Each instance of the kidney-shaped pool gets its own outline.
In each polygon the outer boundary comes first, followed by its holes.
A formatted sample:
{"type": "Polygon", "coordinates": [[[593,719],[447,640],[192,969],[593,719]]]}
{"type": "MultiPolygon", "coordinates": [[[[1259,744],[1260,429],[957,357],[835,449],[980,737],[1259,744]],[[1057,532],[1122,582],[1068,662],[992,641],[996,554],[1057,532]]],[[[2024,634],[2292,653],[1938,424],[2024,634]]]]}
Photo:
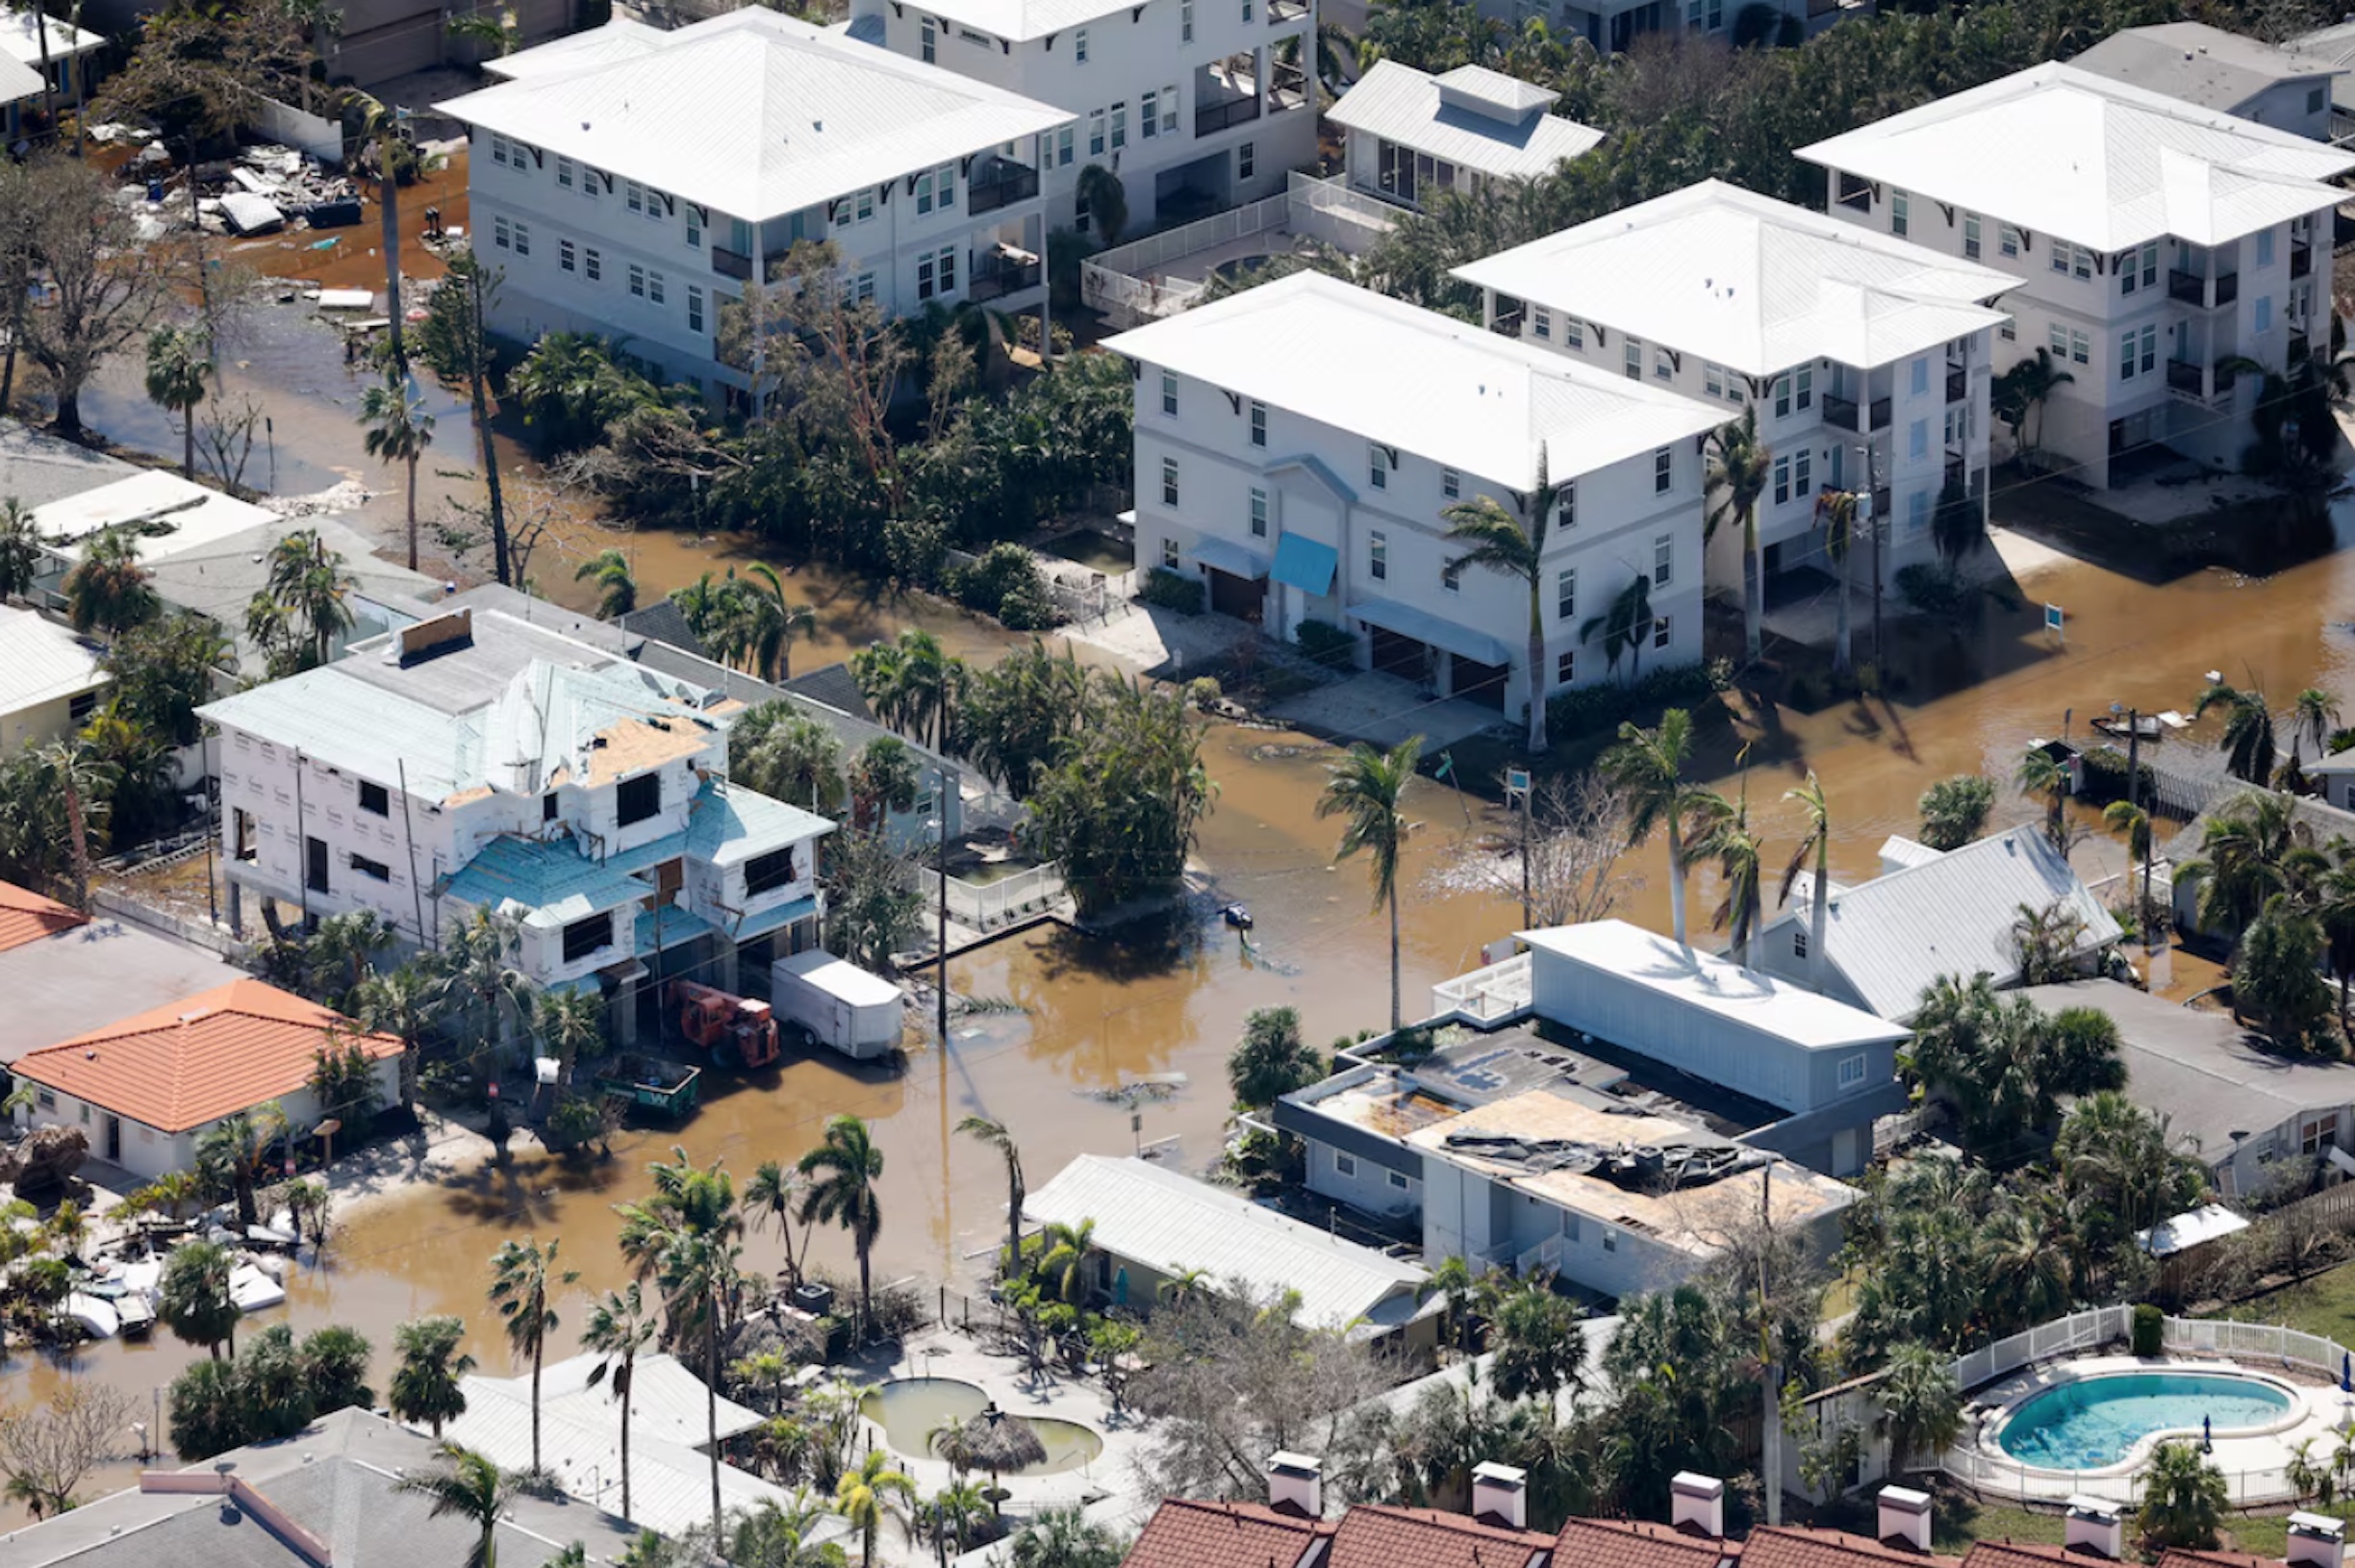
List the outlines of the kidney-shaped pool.
{"type": "Polygon", "coordinates": [[[2141,1440],[2165,1432],[2200,1433],[2205,1421],[2216,1435],[2269,1429],[2289,1420],[2296,1406],[2289,1389],[2250,1376],[2226,1372],[2134,1372],[2088,1376],[2040,1391],[2020,1404],[2006,1418],[1997,1436],[2003,1452],[2025,1464],[2064,1471],[2103,1469],[2127,1462],[2141,1440]]]}
{"type": "MultiPolygon", "coordinates": [[[[883,1428],[888,1446],[897,1453],[913,1457],[934,1457],[931,1435],[946,1423],[966,1421],[982,1412],[989,1403],[987,1394],[975,1384],[940,1377],[888,1380],[862,1400],[861,1413],[883,1428]]],[[[1102,1452],[1102,1437],[1085,1425],[1049,1417],[1025,1416],[1048,1452],[1044,1461],[1003,1474],[1028,1476],[1061,1473],[1083,1467],[1102,1452]]]]}

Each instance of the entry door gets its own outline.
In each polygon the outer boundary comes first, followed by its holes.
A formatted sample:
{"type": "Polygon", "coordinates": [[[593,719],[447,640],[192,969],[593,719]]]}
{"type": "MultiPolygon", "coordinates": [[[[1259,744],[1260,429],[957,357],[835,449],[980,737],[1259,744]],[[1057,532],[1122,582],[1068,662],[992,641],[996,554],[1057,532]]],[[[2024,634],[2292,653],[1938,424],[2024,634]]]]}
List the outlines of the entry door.
{"type": "Polygon", "coordinates": [[[112,1163],[119,1164],[122,1156],[122,1130],[119,1116],[107,1115],[104,1122],[105,1158],[112,1163]]]}

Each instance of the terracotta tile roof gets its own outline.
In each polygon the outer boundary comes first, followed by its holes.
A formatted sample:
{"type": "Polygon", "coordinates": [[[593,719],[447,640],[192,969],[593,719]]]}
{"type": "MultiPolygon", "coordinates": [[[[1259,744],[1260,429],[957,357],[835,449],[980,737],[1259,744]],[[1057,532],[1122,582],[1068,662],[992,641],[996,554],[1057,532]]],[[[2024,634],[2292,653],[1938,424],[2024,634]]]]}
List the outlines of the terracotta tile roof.
{"type": "Polygon", "coordinates": [[[2071,1568],[2094,1568],[2111,1563],[2111,1559],[2088,1547],[2067,1547],[2052,1543],[1982,1540],[1974,1544],[1963,1559],[1964,1568],[2051,1568],[2058,1563],[2071,1568]]]}
{"type": "Polygon", "coordinates": [[[1864,1536],[1831,1530],[1776,1527],[1756,1529],[1746,1539],[1741,1556],[1743,1568],[1961,1568],[1961,1557],[1920,1553],[1907,1547],[1887,1545],[1864,1536]]]}
{"type": "Polygon", "coordinates": [[[9,950],[85,923],[89,918],[65,905],[7,882],[0,882],[0,951],[9,950]]]}
{"type": "Polygon", "coordinates": [[[1333,1533],[1334,1525],[1253,1503],[1223,1503],[1172,1498],[1163,1502],[1136,1539],[1125,1559],[1124,1568],[1294,1568],[1315,1544],[1333,1533]]]}
{"type": "Polygon", "coordinates": [[[1556,1541],[1554,1568],[1716,1568],[1722,1560],[1740,1555],[1741,1543],[1716,1539],[1658,1523],[1579,1518],[1567,1520],[1556,1541]]]}
{"type": "Polygon", "coordinates": [[[1457,1512],[1390,1505],[1361,1505],[1352,1508],[1338,1525],[1329,1555],[1329,1568],[1526,1568],[1535,1555],[1551,1551],[1553,1538],[1541,1533],[1483,1524],[1457,1512]]]}
{"type": "Polygon", "coordinates": [[[2237,1552],[2168,1549],[2161,1556],[2157,1568],[2282,1568],[2282,1559],[2237,1552]]]}
{"type": "Polygon", "coordinates": [[[13,1069],[18,1075],[167,1133],[194,1128],[304,1088],[332,1028],[374,1061],[399,1054],[399,1042],[388,1035],[367,1033],[332,1011],[253,979],[241,979],[20,1057],[13,1069]]]}

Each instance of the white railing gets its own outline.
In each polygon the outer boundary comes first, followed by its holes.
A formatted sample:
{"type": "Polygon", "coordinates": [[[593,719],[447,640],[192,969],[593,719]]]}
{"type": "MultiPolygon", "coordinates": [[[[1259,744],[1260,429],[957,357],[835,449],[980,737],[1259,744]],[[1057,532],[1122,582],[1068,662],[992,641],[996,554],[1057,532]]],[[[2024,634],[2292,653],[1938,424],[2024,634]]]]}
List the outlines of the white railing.
{"type": "Polygon", "coordinates": [[[1361,254],[1396,225],[1401,210],[1352,189],[1341,179],[1321,179],[1294,170],[1290,172],[1286,197],[1290,206],[1290,225],[1295,232],[1310,233],[1353,256],[1361,254]]]}
{"type": "Polygon", "coordinates": [[[1525,952],[1436,984],[1432,987],[1433,1016],[1456,1013],[1477,1024],[1504,1020],[1532,1005],[1532,958],[1525,952]]]}
{"type": "MultiPolygon", "coordinates": [[[[950,917],[973,929],[985,932],[1046,910],[1066,893],[1058,863],[1048,862],[988,883],[973,883],[951,875],[946,879],[950,917]]],[[[910,883],[922,893],[928,907],[937,909],[942,877],[920,862],[910,862],[907,873],[910,883]]]]}
{"type": "Polygon", "coordinates": [[[1323,180],[1293,170],[1285,192],[1102,251],[1081,263],[1082,302],[1123,328],[1175,314],[1198,303],[1207,288],[1208,277],[1188,279],[1168,277],[1168,270],[1182,260],[1257,234],[1279,232],[1311,236],[1354,256],[1364,252],[1395,225],[1399,210],[1333,180],[1323,180]]]}
{"type": "Polygon", "coordinates": [[[1518,1256],[1515,1272],[1518,1277],[1526,1278],[1538,1270],[1550,1275],[1559,1273],[1561,1260],[1561,1239],[1558,1235],[1547,1238],[1518,1256]]]}
{"type": "Polygon", "coordinates": [[[1957,1360],[1953,1368],[1958,1387],[1966,1391],[2035,1363],[2073,1350],[2094,1346],[2127,1335],[2130,1310],[2123,1306],[2109,1306],[2082,1312],[2039,1326],[1969,1353],[1957,1360]]]}

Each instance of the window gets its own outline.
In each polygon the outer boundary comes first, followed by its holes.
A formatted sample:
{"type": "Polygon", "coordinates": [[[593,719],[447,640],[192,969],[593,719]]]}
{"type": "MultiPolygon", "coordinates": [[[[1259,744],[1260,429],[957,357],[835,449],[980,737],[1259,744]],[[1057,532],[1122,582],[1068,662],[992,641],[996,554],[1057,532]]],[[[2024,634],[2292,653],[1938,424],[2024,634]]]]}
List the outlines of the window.
{"type": "Polygon", "coordinates": [[[1726,381],[1723,367],[1713,363],[1705,362],[1704,369],[1705,389],[1709,396],[1724,396],[1726,381]]]}
{"type": "Polygon", "coordinates": [[[1387,580],[1387,556],[1386,534],[1380,530],[1371,530],[1369,534],[1369,577],[1375,580],[1387,580]]]}
{"type": "Polygon", "coordinates": [[[586,247],[583,252],[583,272],[587,281],[596,282],[601,280],[601,260],[600,253],[595,247],[586,247]]]}
{"type": "Polygon", "coordinates": [[[2132,381],[2139,370],[2146,374],[2152,371],[2155,366],[2156,325],[2143,328],[2140,333],[2128,330],[2120,334],[2120,381],[2132,381]]]}
{"type": "Polygon", "coordinates": [[[358,809],[381,817],[389,817],[389,790],[383,785],[363,781],[358,784],[357,797],[358,809]]]}
{"type": "Polygon", "coordinates": [[[1178,506],[1180,493],[1178,465],[1176,459],[1165,457],[1161,463],[1161,496],[1163,506],[1174,507],[1178,506]]]}
{"type": "Polygon", "coordinates": [[[660,779],[657,773],[647,772],[622,780],[616,794],[619,825],[625,827],[654,817],[660,806],[660,779]]]}
{"type": "Polygon", "coordinates": [[[2022,246],[2021,230],[2008,223],[1999,225],[1999,238],[1998,241],[1999,255],[2008,259],[2019,256],[2022,246]]]}
{"type": "Polygon", "coordinates": [[[2137,249],[2130,249],[2120,256],[2117,266],[2121,295],[2132,295],[2140,290],[2147,291],[2156,286],[2158,244],[2154,240],[2137,249]]]}
{"type": "Polygon", "coordinates": [[[2268,295],[2260,297],[2256,300],[2253,316],[2253,330],[2260,334],[2268,332],[2272,324],[2272,298],[2268,295]]]}
{"type": "Polygon", "coordinates": [[[512,226],[507,218],[503,215],[494,217],[494,240],[496,247],[502,249],[512,249],[512,226]]]}
{"type": "Polygon", "coordinates": [[[1802,367],[1795,371],[1795,406],[1802,411],[1811,409],[1812,400],[1812,367],[1802,367]]]}
{"type": "Polygon", "coordinates": [[[544,795],[542,802],[542,819],[544,822],[556,821],[559,813],[559,795],[552,791],[544,795]]]}
{"type": "Polygon", "coordinates": [[[2256,237],[2256,266],[2266,266],[2273,265],[2275,251],[2275,234],[2271,228],[2259,231],[2256,237]]]}
{"type": "Polygon", "coordinates": [[[576,962],[613,944],[613,915],[607,911],[569,924],[563,930],[563,961],[568,964],[576,962]]]}
{"type": "Polygon", "coordinates": [[[1910,199],[1908,193],[1902,190],[1893,190],[1891,196],[1891,234],[1902,238],[1909,233],[1910,214],[1910,199]]]}
{"type": "Polygon", "coordinates": [[[572,189],[575,184],[573,161],[560,156],[557,161],[557,185],[563,189],[572,189]]]}
{"type": "Polygon", "coordinates": [[[1652,575],[1652,582],[1655,590],[1670,587],[1673,574],[1673,535],[1663,534],[1657,537],[1655,548],[1655,563],[1652,575]]]}
{"type": "Polygon", "coordinates": [[[1792,377],[1786,374],[1776,379],[1772,386],[1776,417],[1786,417],[1792,410],[1792,377]]]}
{"type": "Polygon", "coordinates": [[[2072,247],[2067,243],[2055,240],[2050,247],[2049,268],[2052,272],[2066,274],[2069,269],[2072,247]]]}
{"type": "Polygon", "coordinates": [[[1576,618],[1578,573],[1576,568],[1566,568],[1558,569],[1557,579],[1557,620],[1568,621],[1576,618]]]}
{"type": "Polygon", "coordinates": [[[1116,153],[1127,145],[1127,110],[1125,101],[1113,103],[1110,110],[1110,146],[1116,153]]]}
{"type": "Polygon", "coordinates": [[[1445,592],[1456,593],[1460,591],[1461,568],[1461,561],[1450,561],[1443,564],[1442,570],[1442,585],[1445,592]]]}
{"type": "Polygon", "coordinates": [[[755,897],[790,885],[796,878],[796,868],[793,848],[789,847],[750,857],[746,866],[747,897],[755,897]]]}
{"type": "Polygon", "coordinates": [[[661,305],[666,302],[666,284],[665,275],[657,270],[648,270],[648,299],[652,304],[661,305]]]}
{"type": "Polygon", "coordinates": [[[1775,503],[1779,505],[1787,502],[1791,493],[1789,487],[1789,460],[1787,454],[1775,456],[1773,464],[1773,493],[1775,503]]]}
{"type": "Polygon", "coordinates": [[[1926,395],[1929,389],[1929,362],[1927,356],[1917,356],[1909,364],[1910,394],[1916,396],[1926,395]]]}
{"type": "Polygon", "coordinates": [[[1180,8],[1181,41],[1189,43],[1195,39],[1195,7],[1194,0],[1182,0],[1180,8]]]}
{"type": "Polygon", "coordinates": [[[936,63],[938,28],[933,18],[926,16],[920,19],[920,57],[924,63],[936,63]]]}
{"type": "Polygon", "coordinates": [[[509,143],[505,136],[494,133],[491,138],[491,159],[495,164],[505,165],[510,163],[509,143]]]}
{"type": "Polygon", "coordinates": [[[348,857],[351,870],[379,883],[390,882],[390,869],[386,864],[353,853],[348,857]]]}
{"type": "Polygon", "coordinates": [[[1909,425],[1908,449],[1910,458],[1917,460],[1926,458],[1929,452],[1928,424],[1926,419],[1915,419],[1909,425]]]}
{"type": "Polygon", "coordinates": [[[685,219],[685,237],[687,245],[691,248],[700,249],[702,245],[703,227],[702,220],[694,208],[690,205],[685,219]]]}
{"type": "Polygon", "coordinates": [[[2334,1110],[2302,1122],[2300,1129],[2300,1147],[2302,1152],[2313,1154],[2337,1145],[2338,1138],[2339,1113],[2334,1110]]]}
{"type": "Polygon", "coordinates": [[[1640,379],[1642,372],[1642,346],[1640,341],[1633,338],[1623,338],[1623,370],[1628,379],[1640,379]]]}
{"type": "Polygon", "coordinates": [[[1804,498],[1811,490],[1811,448],[1802,447],[1794,454],[1793,482],[1794,493],[1804,498]]]}
{"type": "Polygon", "coordinates": [[[1162,414],[1174,417],[1178,412],[1178,381],[1173,372],[1164,370],[1160,377],[1162,414]]]}
{"type": "Polygon", "coordinates": [[[1667,381],[1672,379],[1674,371],[1674,357],[1671,352],[1663,347],[1656,347],[1654,351],[1653,364],[1653,373],[1656,379],[1667,381]]]}
{"type": "Polygon", "coordinates": [[[705,329],[704,291],[699,286],[690,285],[686,292],[687,324],[691,332],[700,333],[705,329]]]}
{"type": "Polygon", "coordinates": [[[1269,495],[1264,489],[1253,487],[1249,491],[1249,524],[1251,536],[1258,538],[1266,538],[1269,531],[1269,495]]]}
{"type": "Polygon", "coordinates": [[[1663,616],[1656,620],[1654,629],[1654,646],[1657,651],[1669,648],[1672,639],[1672,618],[1663,616]]]}
{"type": "Polygon", "coordinates": [[[1576,480],[1562,481],[1557,490],[1558,497],[1557,511],[1558,524],[1564,528],[1573,527],[1577,524],[1577,498],[1576,480]]]}
{"type": "Polygon", "coordinates": [[[513,225],[514,248],[517,255],[527,257],[530,253],[530,240],[528,225],[519,220],[513,225]]]}
{"type": "Polygon", "coordinates": [[[2308,114],[2317,114],[2322,111],[2324,100],[2324,89],[2320,88],[2310,89],[2307,95],[2306,108],[2308,114]]]}
{"type": "Polygon", "coordinates": [[[631,264],[627,269],[627,286],[629,293],[636,297],[644,297],[646,293],[646,272],[644,267],[637,264],[631,264]]]}
{"type": "Polygon", "coordinates": [[[1583,351],[1583,322],[1577,318],[1565,316],[1562,325],[1562,342],[1567,348],[1583,351]]]}
{"type": "Polygon", "coordinates": [[[1655,493],[1666,493],[1673,486],[1673,451],[1671,447],[1663,446],[1655,451],[1655,493]]]}
{"type": "Polygon", "coordinates": [[[1542,340],[1550,340],[1552,333],[1551,314],[1548,309],[1541,307],[1532,308],[1531,316],[1532,337],[1542,340]]]}
{"type": "Polygon", "coordinates": [[[1333,1166],[1336,1174],[1346,1177],[1355,1177],[1356,1174],[1356,1159],[1352,1155],[1336,1150],[1333,1154],[1333,1166]]]}
{"type": "Polygon", "coordinates": [[[2074,364],[2086,364],[2089,362],[2089,338],[2086,332],[2072,329],[2070,333],[2070,358],[2074,364]]]}
{"type": "Polygon", "coordinates": [[[1250,404],[1250,445],[1264,449],[1268,443],[1268,412],[1265,403],[1254,401],[1250,404]]]}
{"type": "Polygon", "coordinates": [[[2065,358],[2067,350],[2067,338],[2066,329],[2058,323],[2051,323],[2048,328],[2049,345],[2053,359],[2059,360],[2065,358]]]}
{"type": "Polygon", "coordinates": [[[1980,216],[1966,214],[1963,220],[1963,253],[1966,259],[1976,260],[1982,256],[1982,229],[1980,216]]]}
{"type": "Polygon", "coordinates": [[[1409,1186],[1409,1178],[1398,1171],[1389,1171],[1385,1173],[1388,1185],[1393,1189],[1403,1191],[1407,1190],[1409,1186]]]}
{"type": "Polygon", "coordinates": [[[1926,488],[1912,491],[1908,496],[1906,528],[1909,536],[1918,536],[1927,528],[1932,499],[1931,492],[1926,488]]]}
{"type": "Polygon", "coordinates": [[[876,277],[874,271],[870,270],[858,274],[852,282],[850,292],[853,305],[873,302],[876,288],[876,277]]]}
{"type": "Polygon", "coordinates": [[[1369,448],[1369,472],[1371,488],[1378,490],[1386,490],[1388,481],[1389,466],[1382,447],[1372,444],[1369,448]]]}
{"type": "Polygon", "coordinates": [[[1070,126],[1064,126],[1056,134],[1054,147],[1055,165],[1059,167],[1070,167],[1075,160],[1075,129],[1070,126]]]}
{"type": "Polygon", "coordinates": [[[1443,468],[1441,474],[1442,493],[1444,498],[1453,500],[1460,498],[1460,477],[1458,471],[1452,468],[1443,468]]]}
{"type": "Polygon", "coordinates": [[[1090,158],[1101,158],[1105,152],[1106,118],[1104,110],[1098,109],[1091,112],[1088,124],[1090,158]]]}
{"type": "Polygon", "coordinates": [[[574,242],[569,240],[560,240],[558,254],[560,269],[569,272],[576,271],[577,253],[574,242]]]}
{"type": "Polygon", "coordinates": [[[37,1102],[39,1109],[54,1111],[57,1107],[57,1099],[54,1091],[44,1086],[37,1090],[37,1102]]]}
{"type": "Polygon", "coordinates": [[[324,893],[330,891],[329,871],[329,849],[325,841],[313,837],[306,837],[305,885],[308,890],[324,893]]]}
{"type": "Polygon", "coordinates": [[[915,191],[917,211],[920,215],[932,213],[935,203],[935,171],[927,169],[917,177],[915,191]]]}
{"type": "Polygon", "coordinates": [[[1140,97],[1140,135],[1142,139],[1152,139],[1157,135],[1159,119],[1159,95],[1157,90],[1148,89],[1140,97]]]}
{"type": "Polygon", "coordinates": [[[1607,1252],[1616,1252],[1620,1233],[1614,1228],[1606,1227],[1603,1235],[1603,1250],[1607,1252]]]}
{"type": "Polygon", "coordinates": [[[1840,1059],[1836,1071],[1838,1088],[1845,1089],[1854,1087],[1863,1082],[1865,1076],[1867,1059],[1864,1054],[1860,1053],[1840,1059]]]}
{"type": "Polygon", "coordinates": [[[1557,685],[1569,686],[1575,684],[1575,651],[1565,651],[1557,655],[1557,685]]]}
{"type": "Polygon", "coordinates": [[[1242,0],[1241,7],[1241,18],[1246,24],[1253,21],[1254,12],[1253,0],[1242,0]]]}
{"type": "Polygon", "coordinates": [[[1178,545],[1176,539],[1165,537],[1162,542],[1162,561],[1165,569],[1175,570],[1178,569],[1180,562],[1178,545]]]}
{"type": "Polygon", "coordinates": [[[1255,142],[1246,141],[1239,145],[1237,153],[1237,178],[1247,180],[1253,178],[1255,167],[1255,142]]]}
{"type": "Polygon", "coordinates": [[[2092,274],[2092,253],[2084,246],[2074,246],[2072,258],[2071,275],[2080,279],[2089,278],[2092,274]]]}
{"type": "Polygon", "coordinates": [[[1089,60],[1089,38],[1087,29],[1081,28],[1076,31],[1075,41],[1075,56],[1077,63],[1086,64],[1089,60]]]}
{"type": "Polygon", "coordinates": [[[922,300],[952,293],[956,287],[956,248],[951,245],[943,247],[938,252],[920,255],[918,266],[918,297],[922,300]]]}
{"type": "Polygon", "coordinates": [[[1794,927],[1792,941],[1792,951],[1795,958],[1803,960],[1808,957],[1809,948],[1809,934],[1806,927],[1794,927]]]}

